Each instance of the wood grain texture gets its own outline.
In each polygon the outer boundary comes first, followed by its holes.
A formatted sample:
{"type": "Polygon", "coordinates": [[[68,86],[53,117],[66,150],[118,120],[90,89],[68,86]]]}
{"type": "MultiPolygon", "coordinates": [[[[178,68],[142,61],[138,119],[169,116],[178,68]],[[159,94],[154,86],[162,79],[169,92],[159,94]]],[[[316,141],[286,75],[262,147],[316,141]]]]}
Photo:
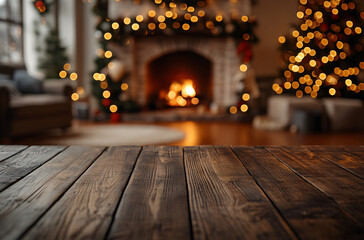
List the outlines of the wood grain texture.
{"type": "Polygon", "coordinates": [[[0,193],[0,239],[17,239],[41,216],[53,205],[74,182],[95,160],[102,152],[105,148],[91,147],[70,147],[19,181],[9,187],[0,193]]]}
{"type": "Polygon", "coordinates": [[[309,150],[317,154],[321,157],[338,165],[359,177],[364,180],[364,158],[360,157],[352,153],[356,151],[349,152],[342,149],[346,149],[345,148],[333,146],[306,146],[309,150]]]}
{"type": "Polygon", "coordinates": [[[194,239],[295,239],[294,235],[264,194],[229,147],[220,147],[207,146],[203,147],[185,147],[184,151],[186,171],[189,193],[189,197],[194,239]]]}
{"type": "Polygon", "coordinates": [[[10,157],[27,148],[27,146],[21,145],[0,145],[0,162],[10,157]]]}
{"type": "Polygon", "coordinates": [[[38,167],[46,162],[60,152],[65,149],[65,147],[53,146],[32,146],[27,149],[1,162],[0,163],[0,192],[4,189],[10,185],[28,174],[38,167]]]}
{"type": "Polygon", "coordinates": [[[112,147],[103,153],[98,159],[75,183],[62,197],[22,239],[104,239],[112,220],[113,214],[116,208],[122,193],[130,176],[137,158],[140,151],[141,147],[112,147]]]}
{"type": "MultiPolygon", "coordinates": [[[[305,147],[293,146],[289,146],[285,147],[267,147],[268,151],[270,152],[292,170],[328,196],[334,199],[339,204],[349,211],[350,214],[357,218],[359,222],[364,222],[364,181],[351,173],[316,154],[305,147]]],[[[340,151],[335,153],[340,157],[340,151]]]]}
{"type": "Polygon", "coordinates": [[[273,203],[279,210],[285,219],[298,235],[301,239],[363,239],[364,235],[364,229],[362,224],[357,222],[354,218],[341,209],[336,203],[315,187],[304,180],[276,158],[264,148],[260,147],[251,148],[249,147],[233,147],[233,149],[241,161],[251,174],[273,203]]]}
{"type": "Polygon", "coordinates": [[[357,156],[358,157],[363,161],[364,161],[364,145],[360,145],[362,146],[339,146],[340,150],[342,150],[357,156]]]}
{"type": "Polygon", "coordinates": [[[187,194],[183,163],[182,148],[174,146],[167,147],[161,146],[145,146],[142,150],[128,185],[123,195],[112,226],[108,239],[190,239],[190,226],[188,214],[187,194]]]}

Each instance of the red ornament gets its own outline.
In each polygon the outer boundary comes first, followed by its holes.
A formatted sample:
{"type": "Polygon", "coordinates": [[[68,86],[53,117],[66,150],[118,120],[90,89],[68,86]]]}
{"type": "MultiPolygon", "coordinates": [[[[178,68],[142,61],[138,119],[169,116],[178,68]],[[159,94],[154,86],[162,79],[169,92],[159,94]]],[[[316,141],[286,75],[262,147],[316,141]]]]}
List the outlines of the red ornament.
{"type": "Polygon", "coordinates": [[[238,46],[237,51],[238,55],[243,57],[242,60],[245,63],[250,62],[252,58],[252,46],[250,42],[245,41],[241,41],[238,46]]]}
{"type": "Polygon", "coordinates": [[[237,51],[238,55],[244,54],[244,53],[247,49],[251,49],[251,44],[248,42],[243,40],[243,41],[240,42],[238,46],[237,51]]]}
{"type": "Polygon", "coordinates": [[[43,1],[39,1],[41,0],[35,2],[35,7],[37,8],[41,8],[45,6],[43,1]]]}
{"type": "Polygon", "coordinates": [[[110,100],[108,99],[102,99],[102,105],[106,107],[110,105],[110,100]]]}
{"type": "Polygon", "coordinates": [[[111,123],[115,123],[119,122],[121,117],[120,113],[111,113],[110,116],[110,121],[111,123]]]}

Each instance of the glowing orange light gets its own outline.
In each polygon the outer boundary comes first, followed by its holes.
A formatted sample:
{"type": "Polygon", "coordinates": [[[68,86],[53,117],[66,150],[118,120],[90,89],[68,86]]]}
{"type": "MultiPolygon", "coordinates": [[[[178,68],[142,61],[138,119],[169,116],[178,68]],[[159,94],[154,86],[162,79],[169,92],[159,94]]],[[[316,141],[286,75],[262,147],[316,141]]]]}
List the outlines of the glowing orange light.
{"type": "Polygon", "coordinates": [[[241,19],[243,22],[247,22],[248,21],[248,17],[246,16],[242,16],[241,19]]]}
{"type": "Polygon", "coordinates": [[[249,69],[248,68],[246,64],[241,64],[240,67],[240,71],[245,72],[249,69]]]}
{"type": "Polygon", "coordinates": [[[241,111],[243,112],[247,112],[248,110],[248,106],[246,104],[242,104],[240,108],[241,111]]]}
{"type": "Polygon", "coordinates": [[[231,114],[236,114],[237,112],[237,108],[234,106],[232,106],[232,108],[231,106],[229,110],[231,114]]]}
{"type": "Polygon", "coordinates": [[[286,40],[287,39],[283,36],[280,36],[278,39],[279,43],[284,43],[286,40]]]}
{"type": "Polygon", "coordinates": [[[199,99],[197,98],[193,98],[192,97],[191,102],[193,105],[198,105],[199,103],[199,99]]]}
{"type": "Polygon", "coordinates": [[[330,88],[329,90],[329,94],[333,96],[336,94],[336,90],[334,88],[330,88]]]}
{"type": "Polygon", "coordinates": [[[167,18],[172,18],[173,16],[173,12],[171,11],[167,11],[165,14],[167,18]]]}
{"type": "Polygon", "coordinates": [[[124,83],[121,85],[121,89],[124,91],[126,91],[128,88],[128,84],[124,83]]]}
{"type": "Polygon", "coordinates": [[[112,25],[112,28],[115,30],[119,28],[119,24],[116,22],[115,21],[112,25]]]}
{"type": "Polygon", "coordinates": [[[67,76],[67,72],[63,70],[59,72],[59,76],[62,78],[65,78],[67,76]]]}
{"type": "Polygon", "coordinates": [[[127,17],[125,18],[124,19],[124,23],[125,25],[129,25],[131,23],[131,19],[127,17]]]}
{"type": "Polygon", "coordinates": [[[153,23],[149,23],[148,26],[148,27],[150,30],[154,30],[156,27],[157,26],[153,23]]]}
{"type": "Polygon", "coordinates": [[[138,23],[134,23],[133,25],[132,23],[132,29],[135,31],[137,31],[140,27],[138,23]]]}
{"type": "Polygon", "coordinates": [[[151,17],[155,17],[156,16],[156,12],[154,10],[150,10],[148,13],[148,16],[151,17]]]}
{"type": "Polygon", "coordinates": [[[106,90],[103,92],[103,97],[105,98],[109,98],[111,95],[110,91],[106,90]]]}
{"type": "Polygon", "coordinates": [[[74,93],[71,95],[71,99],[74,101],[77,101],[79,98],[79,94],[78,93],[74,93]]]}
{"type": "Polygon", "coordinates": [[[65,63],[63,67],[65,69],[63,70],[69,71],[71,69],[71,65],[69,63],[65,63]]]}
{"type": "Polygon", "coordinates": [[[104,35],[105,40],[110,40],[112,38],[112,34],[108,32],[107,31],[104,35]]]}
{"type": "Polygon", "coordinates": [[[71,73],[70,75],[70,79],[73,81],[77,80],[78,76],[77,73],[71,73]]]}
{"type": "Polygon", "coordinates": [[[117,112],[118,108],[116,105],[112,105],[108,108],[111,110],[109,111],[113,113],[117,112]]]}
{"type": "Polygon", "coordinates": [[[300,90],[299,89],[296,93],[296,95],[298,98],[302,98],[303,96],[303,92],[300,90]]]}
{"type": "Polygon", "coordinates": [[[244,93],[242,96],[242,99],[245,101],[249,101],[250,99],[250,95],[248,93],[244,93]]]}
{"type": "Polygon", "coordinates": [[[185,23],[182,25],[182,29],[186,31],[190,29],[190,25],[188,23],[185,23]]]}

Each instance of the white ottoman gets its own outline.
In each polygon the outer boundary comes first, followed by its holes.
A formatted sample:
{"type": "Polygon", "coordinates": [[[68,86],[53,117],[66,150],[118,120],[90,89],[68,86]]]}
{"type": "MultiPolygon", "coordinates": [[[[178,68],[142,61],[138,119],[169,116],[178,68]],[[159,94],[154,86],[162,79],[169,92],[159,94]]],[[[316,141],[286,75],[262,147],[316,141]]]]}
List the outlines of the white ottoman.
{"type": "Polygon", "coordinates": [[[357,99],[335,98],[323,98],[322,101],[328,115],[330,122],[331,130],[335,131],[354,130],[364,130],[364,106],[362,101],[357,99]]]}
{"type": "Polygon", "coordinates": [[[268,117],[275,122],[277,122],[283,125],[288,126],[292,123],[292,112],[296,109],[307,109],[309,110],[316,109],[319,111],[321,111],[323,107],[320,101],[316,99],[309,97],[298,98],[294,96],[275,95],[268,98],[268,117]]]}

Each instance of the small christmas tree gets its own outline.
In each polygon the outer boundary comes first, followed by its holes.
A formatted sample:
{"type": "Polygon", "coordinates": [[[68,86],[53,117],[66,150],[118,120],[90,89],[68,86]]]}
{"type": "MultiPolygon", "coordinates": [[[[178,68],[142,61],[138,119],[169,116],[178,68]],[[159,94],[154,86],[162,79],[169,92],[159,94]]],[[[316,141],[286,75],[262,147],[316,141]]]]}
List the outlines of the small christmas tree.
{"type": "Polygon", "coordinates": [[[364,40],[363,36],[364,18],[364,12],[360,13],[357,9],[355,1],[351,0],[299,0],[299,5],[297,15],[299,19],[299,25],[294,26],[294,29],[289,36],[281,36],[278,40],[282,44],[280,48],[283,68],[281,70],[284,81],[273,84],[273,90],[279,94],[285,92],[294,94],[300,98],[305,95],[309,95],[313,98],[330,96],[343,97],[363,98],[364,94],[364,80],[361,73],[364,68],[364,40]]]}
{"type": "Polygon", "coordinates": [[[62,46],[59,36],[55,30],[49,30],[49,32],[45,39],[45,47],[43,51],[43,55],[40,57],[38,66],[40,70],[44,73],[44,78],[59,78],[59,72],[63,70],[64,64],[68,62],[68,58],[66,54],[66,48],[62,46]]]}

